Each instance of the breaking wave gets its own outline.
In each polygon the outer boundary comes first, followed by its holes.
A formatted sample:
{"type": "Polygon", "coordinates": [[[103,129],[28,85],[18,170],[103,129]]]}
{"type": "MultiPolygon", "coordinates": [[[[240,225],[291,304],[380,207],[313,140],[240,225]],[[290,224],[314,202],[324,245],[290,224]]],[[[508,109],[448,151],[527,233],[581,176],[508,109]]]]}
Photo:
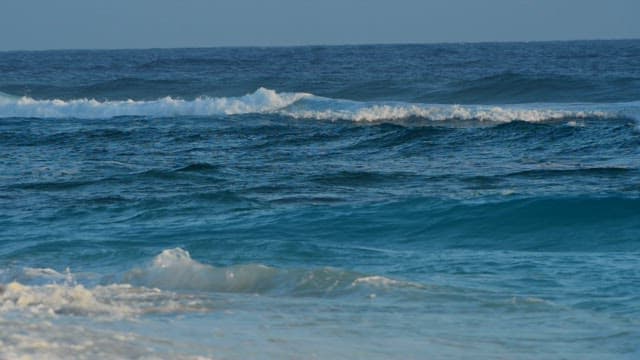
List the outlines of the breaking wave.
{"type": "Polygon", "coordinates": [[[302,93],[287,93],[279,94],[272,90],[261,88],[254,93],[240,97],[218,98],[201,97],[194,100],[185,100],[168,97],[152,101],[136,101],[132,100],[120,101],[100,101],[93,99],[78,99],[65,101],[57,99],[51,100],[38,100],[28,97],[17,98],[0,94],[0,117],[67,118],[97,119],[124,116],[146,116],[153,117],[227,115],[270,112],[287,106],[301,99],[311,95],[302,93]]]}
{"type": "Polygon", "coordinates": [[[332,268],[298,269],[281,269],[259,264],[251,264],[226,267],[216,267],[193,260],[188,252],[180,248],[163,250],[148,267],[134,269],[124,275],[124,283],[159,289],[240,293],[259,293],[294,296],[336,296],[362,292],[366,294],[371,290],[389,290],[405,288],[414,289],[421,289],[425,287],[420,284],[390,279],[380,276],[373,276],[332,268]]]}
{"type": "Polygon", "coordinates": [[[70,271],[65,274],[46,268],[25,268],[8,283],[0,284],[0,313],[15,312],[49,316],[64,315],[99,316],[122,318],[148,314],[212,311],[216,307],[208,293],[235,293],[295,296],[326,297],[352,295],[368,298],[375,297],[377,293],[386,293],[400,290],[419,291],[428,288],[421,284],[330,268],[302,269],[280,269],[258,264],[240,265],[220,268],[194,261],[188,252],[180,248],[163,250],[146,266],[126,272],[120,282],[90,287],[77,283],[70,271]]]}
{"type": "Polygon", "coordinates": [[[14,311],[26,312],[35,315],[60,315],[105,316],[121,318],[131,316],[158,313],[193,312],[206,311],[210,308],[204,298],[198,299],[194,295],[180,294],[152,288],[136,287],[126,284],[115,284],[103,286],[87,287],[80,284],[66,283],[55,283],[44,285],[27,285],[15,281],[5,285],[0,285],[0,313],[14,311]]]}
{"type": "Polygon", "coordinates": [[[446,105],[393,102],[362,102],[321,97],[306,93],[281,93],[265,88],[260,88],[253,93],[238,97],[200,97],[190,100],[167,97],[151,101],[120,100],[116,101],[99,101],[94,99],[54,100],[39,100],[29,97],[17,97],[0,92],[0,118],[51,118],[105,119],[122,116],[161,117],[184,116],[207,116],[253,114],[274,114],[298,119],[345,120],[369,122],[417,118],[434,121],[451,120],[472,120],[503,123],[514,121],[536,122],[565,119],[570,120],[590,118],[613,118],[617,117],[632,118],[639,112],[640,103],[582,104],[528,104],[501,106],[485,105],[446,105]]]}

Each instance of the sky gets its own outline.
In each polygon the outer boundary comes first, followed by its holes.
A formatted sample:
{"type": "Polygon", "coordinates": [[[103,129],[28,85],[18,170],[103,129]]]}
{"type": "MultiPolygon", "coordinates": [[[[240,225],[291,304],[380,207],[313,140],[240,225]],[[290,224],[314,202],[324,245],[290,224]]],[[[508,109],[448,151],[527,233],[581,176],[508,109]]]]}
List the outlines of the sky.
{"type": "Polygon", "coordinates": [[[0,50],[204,47],[215,46],[267,46],[332,44],[468,42],[491,41],[535,41],[558,40],[640,38],[640,0],[315,0],[0,0],[0,50]]]}

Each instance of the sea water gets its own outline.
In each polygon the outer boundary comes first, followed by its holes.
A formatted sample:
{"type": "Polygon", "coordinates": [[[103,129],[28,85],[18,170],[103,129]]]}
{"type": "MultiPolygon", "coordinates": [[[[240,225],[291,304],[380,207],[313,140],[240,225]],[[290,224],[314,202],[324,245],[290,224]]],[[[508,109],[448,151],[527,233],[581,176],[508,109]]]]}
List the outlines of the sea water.
{"type": "Polygon", "coordinates": [[[640,359],[640,41],[587,41],[583,42],[91,51],[2,52],[0,61],[0,358],[5,358],[330,359],[640,359]]]}

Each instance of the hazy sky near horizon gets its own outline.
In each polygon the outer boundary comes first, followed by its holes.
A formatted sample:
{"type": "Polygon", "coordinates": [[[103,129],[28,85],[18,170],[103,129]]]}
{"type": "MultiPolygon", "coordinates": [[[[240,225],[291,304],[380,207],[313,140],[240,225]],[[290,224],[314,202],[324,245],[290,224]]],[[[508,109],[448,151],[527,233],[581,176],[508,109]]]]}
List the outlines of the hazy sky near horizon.
{"type": "Polygon", "coordinates": [[[0,15],[0,50],[70,49],[75,48],[129,48],[273,45],[456,42],[640,38],[640,0],[354,0],[59,0],[3,0],[0,15]]]}

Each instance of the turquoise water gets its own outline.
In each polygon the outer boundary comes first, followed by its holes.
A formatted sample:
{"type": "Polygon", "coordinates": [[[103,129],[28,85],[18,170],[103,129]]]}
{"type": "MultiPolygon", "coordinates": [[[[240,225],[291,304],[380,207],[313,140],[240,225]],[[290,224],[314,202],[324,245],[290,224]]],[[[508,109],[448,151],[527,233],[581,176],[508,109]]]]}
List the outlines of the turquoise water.
{"type": "Polygon", "coordinates": [[[95,51],[9,52],[0,54],[0,358],[202,358],[225,359],[268,358],[375,358],[635,359],[640,351],[640,41],[585,42],[95,51]]]}

